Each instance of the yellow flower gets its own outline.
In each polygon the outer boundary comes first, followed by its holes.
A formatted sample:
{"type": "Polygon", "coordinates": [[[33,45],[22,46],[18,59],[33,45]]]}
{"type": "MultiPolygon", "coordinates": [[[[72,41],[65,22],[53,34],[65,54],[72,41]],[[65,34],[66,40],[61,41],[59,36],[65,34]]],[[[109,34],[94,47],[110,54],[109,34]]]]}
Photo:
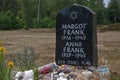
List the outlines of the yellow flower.
{"type": "Polygon", "coordinates": [[[14,67],[14,62],[13,61],[9,61],[7,65],[9,67],[14,67]]]}
{"type": "Polygon", "coordinates": [[[6,52],[6,48],[4,47],[0,47],[0,51],[4,53],[6,52]]]}
{"type": "Polygon", "coordinates": [[[61,65],[62,70],[63,69],[66,68],[67,65],[63,65],[65,64],[61,65]]]}

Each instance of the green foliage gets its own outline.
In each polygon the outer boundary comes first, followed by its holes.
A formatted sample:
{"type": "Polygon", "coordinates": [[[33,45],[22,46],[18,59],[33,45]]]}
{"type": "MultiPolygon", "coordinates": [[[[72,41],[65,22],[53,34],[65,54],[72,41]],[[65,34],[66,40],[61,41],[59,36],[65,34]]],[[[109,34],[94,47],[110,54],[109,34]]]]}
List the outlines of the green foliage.
{"type": "MultiPolygon", "coordinates": [[[[0,80],[4,80],[5,78],[5,77],[7,70],[4,59],[4,55],[3,51],[0,50],[0,80]]],[[[1,48],[1,47],[0,46],[0,48],[1,48]]]]}
{"type": "Polygon", "coordinates": [[[56,21],[49,18],[49,17],[45,17],[41,20],[40,24],[41,28],[52,28],[56,26],[56,21]]]}
{"type": "Polygon", "coordinates": [[[14,54],[11,55],[12,61],[14,61],[15,67],[19,70],[25,71],[26,70],[34,69],[36,66],[35,61],[34,63],[35,59],[35,54],[33,50],[33,48],[25,47],[24,48],[24,52],[18,53],[16,55],[14,54]]]}
{"type": "Polygon", "coordinates": [[[16,16],[17,14],[18,5],[17,0],[1,0],[0,2],[1,6],[0,7],[0,11],[7,11],[9,10],[12,11],[16,16]]]}
{"type": "Polygon", "coordinates": [[[48,27],[51,28],[55,27],[56,26],[56,22],[57,21],[53,20],[49,23],[48,27]]]}
{"type": "Polygon", "coordinates": [[[34,80],[39,80],[39,73],[38,69],[35,69],[33,70],[34,74],[34,80]]]}
{"type": "Polygon", "coordinates": [[[49,17],[45,17],[41,20],[40,24],[41,28],[47,28],[49,26],[50,22],[51,21],[49,17]]]}
{"type": "Polygon", "coordinates": [[[23,5],[24,9],[23,7],[24,11],[24,16],[23,14],[24,19],[26,26],[25,24],[25,29],[28,29],[30,27],[31,29],[32,26],[32,24],[31,15],[32,17],[31,10],[32,12],[31,7],[31,2],[28,0],[23,0],[23,5]]]}
{"type": "Polygon", "coordinates": [[[88,5],[87,6],[91,8],[95,13],[96,11],[97,19],[97,24],[107,24],[108,23],[107,18],[107,12],[105,7],[104,6],[103,0],[89,0],[88,3],[88,5]]]}
{"type": "MultiPolygon", "coordinates": [[[[52,0],[53,1],[49,0],[40,0],[41,2],[40,6],[41,4],[40,9],[41,19],[47,16],[52,17],[54,16],[52,16],[54,13],[55,7],[54,9],[55,5],[54,6],[55,2],[52,0]]],[[[54,17],[55,19],[55,16],[54,17]]]]}
{"type": "Polygon", "coordinates": [[[3,1],[5,0],[1,0],[0,3],[0,11],[4,10],[3,9],[3,1]]]}
{"type": "MultiPolygon", "coordinates": [[[[57,12],[59,11],[63,8],[67,6],[71,5],[78,2],[78,0],[56,0],[55,5],[57,12]]],[[[79,0],[79,2],[80,2],[80,1],[79,0]]]]}
{"type": "Polygon", "coordinates": [[[110,2],[108,6],[108,8],[109,18],[112,23],[116,23],[120,22],[120,1],[118,0],[110,0],[110,2]]]}
{"type": "Polygon", "coordinates": [[[40,28],[40,22],[37,21],[39,20],[34,19],[34,28],[40,28]]]}
{"type": "Polygon", "coordinates": [[[0,28],[1,30],[5,30],[18,29],[22,28],[22,27],[24,24],[25,23],[21,20],[23,19],[21,19],[17,16],[18,17],[14,16],[14,13],[10,11],[4,11],[0,13],[0,28]]]}
{"type": "Polygon", "coordinates": [[[14,66],[14,63],[11,61],[9,61],[7,65],[5,62],[5,58],[6,48],[2,46],[0,46],[0,80],[10,80],[11,78],[11,73],[14,66]]]}
{"type": "Polygon", "coordinates": [[[23,28],[23,27],[25,24],[23,20],[24,19],[22,19],[18,16],[15,17],[15,22],[14,27],[15,29],[19,29],[23,28]]]}
{"type": "Polygon", "coordinates": [[[6,53],[6,48],[2,46],[1,45],[0,43],[0,80],[13,80],[14,76],[15,78],[15,73],[13,76],[13,69],[17,70],[15,71],[21,70],[19,71],[31,70],[31,68],[34,72],[34,80],[39,80],[39,73],[37,67],[36,69],[36,64],[34,63],[35,57],[35,56],[34,52],[32,48],[25,47],[24,49],[24,53],[16,54],[12,54],[8,56],[11,56],[11,58],[12,61],[10,61],[6,64],[5,62],[6,58],[9,58],[5,55],[6,53]],[[14,61],[15,62],[11,62],[13,61],[14,61]]]}
{"type": "Polygon", "coordinates": [[[25,29],[34,28],[47,27],[52,28],[50,27],[55,27],[55,22],[57,13],[63,8],[67,6],[71,5],[75,3],[82,5],[84,5],[90,8],[95,12],[96,12],[97,16],[97,24],[104,24],[115,23],[119,23],[120,21],[120,0],[110,0],[109,6],[107,7],[104,6],[103,0],[40,0],[40,11],[39,15],[40,20],[39,22],[37,21],[38,15],[38,0],[5,0],[1,0],[0,5],[0,29],[10,30],[11,29],[19,29],[23,28],[25,29]]]}

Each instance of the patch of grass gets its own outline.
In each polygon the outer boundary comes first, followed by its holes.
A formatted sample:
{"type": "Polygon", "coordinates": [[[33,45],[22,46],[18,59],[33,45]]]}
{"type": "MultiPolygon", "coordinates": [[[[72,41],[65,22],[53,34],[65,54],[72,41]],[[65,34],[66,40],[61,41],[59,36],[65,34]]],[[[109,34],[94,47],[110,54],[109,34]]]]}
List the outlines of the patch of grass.
{"type": "Polygon", "coordinates": [[[99,31],[102,32],[107,31],[111,31],[115,30],[119,31],[120,29],[120,23],[113,23],[115,24],[103,25],[99,25],[97,26],[99,31]]]}
{"type": "Polygon", "coordinates": [[[11,74],[14,64],[14,62],[10,61],[6,64],[5,61],[6,48],[2,46],[0,46],[0,80],[10,80],[11,78],[11,74]]]}
{"type": "Polygon", "coordinates": [[[14,62],[16,69],[17,70],[23,71],[33,69],[38,66],[35,64],[35,54],[32,47],[24,47],[24,51],[22,52],[17,53],[15,54],[11,54],[10,56],[12,61],[14,62]]]}
{"type": "Polygon", "coordinates": [[[0,77],[0,80],[1,80],[5,80],[3,79],[8,80],[12,79],[13,80],[17,71],[23,71],[23,72],[27,70],[33,70],[34,72],[34,80],[38,80],[39,77],[38,74],[39,76],[38,67],[35,63],[35,54],[32,47],[24,47],[24,51],[22,53],[22,51],[18,53],[14,54],[12,54],[4,56],[3,61],[6,61],[4,59],[9,57],[9,60],[12,60],[13,62],[10,62],[7,64],[11,66],[7,68],[4,64],[2,67],[3,67],[2,70],[3,68],[2,73],[0,73],[1,74],[4,74],[2,76],[4,77],[1,79],[0,77]],[[14,68],[13,70],[12,68],[11,64],[12,66],[14,62],[14,68]]]}

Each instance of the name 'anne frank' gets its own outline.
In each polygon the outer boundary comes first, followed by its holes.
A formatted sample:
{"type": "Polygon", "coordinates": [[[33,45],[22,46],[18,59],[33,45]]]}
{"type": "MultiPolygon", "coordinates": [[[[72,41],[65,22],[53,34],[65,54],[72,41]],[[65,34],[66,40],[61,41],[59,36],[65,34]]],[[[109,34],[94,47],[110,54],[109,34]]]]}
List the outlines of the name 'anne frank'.
{"type": "Polygon", "coordinates": [[[84,48],[82,48],[82,43],[80,42],[66,42],[65,47],[63,47],[63,52],[69,52],[72,53],[70,52],[77,53],[84,53],[84,48]]]}

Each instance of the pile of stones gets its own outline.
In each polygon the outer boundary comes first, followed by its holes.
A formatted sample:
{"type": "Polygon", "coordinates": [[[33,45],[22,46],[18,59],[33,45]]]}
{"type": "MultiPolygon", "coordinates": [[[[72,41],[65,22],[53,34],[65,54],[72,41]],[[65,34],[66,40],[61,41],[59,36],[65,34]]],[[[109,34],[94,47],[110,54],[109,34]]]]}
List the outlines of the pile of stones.
{"type": "Polygon", "coordinates": [[[110,80],[110,71],[108,67],[106,66],[98,67],[97,69],[94,67],[89,67],[86,69],[80,69],[79,66],[75,66],[65,65],[57,66],[57,65],[53,63],[54,64],[49,64],[44,66],[44,71],[42,71],[43,67],[40,69],[40,68],[38,69],[41,75],[39,76],[41,76],[41,80],[110,80]]]}
{"type": "MultiPolygon", "coordinates": [[[[79,66],[63,65],[59,66],[54,63],[50,63],[50,64],[45,65],[38,68],[39,78],[39,80],[110,80],[110,71],[108,67],[106,66],[98,67],[97,69],[94,67],[89,67],[86,69],[80,69],[79,66]]],[[[28,70],[23,72],[19,71],[17,72],[13,75],[12,75],[14,80],[34,80],[34,71],[32,70],[28,70]]]]}

